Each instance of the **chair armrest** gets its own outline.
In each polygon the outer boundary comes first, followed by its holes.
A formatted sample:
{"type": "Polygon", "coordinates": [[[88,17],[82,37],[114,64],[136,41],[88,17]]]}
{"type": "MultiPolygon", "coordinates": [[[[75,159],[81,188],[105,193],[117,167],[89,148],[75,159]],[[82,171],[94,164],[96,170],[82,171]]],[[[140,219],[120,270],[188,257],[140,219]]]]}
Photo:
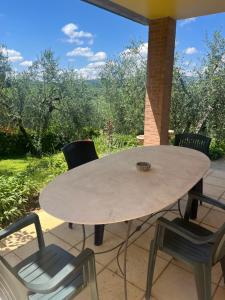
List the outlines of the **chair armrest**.
{"type": "Polygon", "coordinates": [[[75,273],[80,272],[78,271],[83,270],[84,265],[89,261],[94,260],[94,252],[90,249],[87,248],[84,250],[68,264],[57,273],[52,279],[47,282],[43,284],[36,284],[28,283],[22,280],[24,285],[31,291],[35,293],[41,293],[46,294],[55,291],[63,282],[65,280],[70,276],[75,273]]]}
{"type": "Polygon", "coordinates": [[[177,224],[166,219],[161,217],[162,218],[159,218],[157,222],[159,226],[163,228],[173,232],[186,239],[194,244],[200,245],[208,243],[214,243],[215,237],[214,235],[209,237],[207,236],[201,236],[197,235],[178,225],[177,224]]]}
{"type": "Polygon", "coordinates": [[[225,210],[225,204],[222,203],[217,200],[213,199],[214,198],[209,197],[197,192],[191,192],[193,191],[189,192],[189,195],[194,199],[201,201],[205,203],[209,203],[208,204],[216,206],[224,210],[225,210]]]}
{"type": "Polygon", "coordinates": [[[32,213],[20,219],[16,222],[15,223],[10,225],[6,228],[0,231],[0,240],[18,231],[23,228],[32,224],[34,224],[36,230],[39,248],[40,249],[44,248],[45,246],[44,240],[41,227],[40,221],[38,215],[34,213],[32,213]]]}

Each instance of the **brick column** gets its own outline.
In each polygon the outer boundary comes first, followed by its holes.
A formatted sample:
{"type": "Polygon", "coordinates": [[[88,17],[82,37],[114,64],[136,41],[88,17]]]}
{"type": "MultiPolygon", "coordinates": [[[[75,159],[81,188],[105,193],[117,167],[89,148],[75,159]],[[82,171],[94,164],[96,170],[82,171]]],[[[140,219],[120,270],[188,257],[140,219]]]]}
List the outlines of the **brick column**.
{"type": "Polygon", "coordinates": [[[168,17],[167,18],[159,19],[150,21],[149,28],[148,60],[147,65],[147,78],[146,89],[145,110],[144,133],[144,145],[151,145],[168,144],[169,115],[170,111],[171,90],[172,84],[173,67],[176,27],[176,21],[168,17]]]}

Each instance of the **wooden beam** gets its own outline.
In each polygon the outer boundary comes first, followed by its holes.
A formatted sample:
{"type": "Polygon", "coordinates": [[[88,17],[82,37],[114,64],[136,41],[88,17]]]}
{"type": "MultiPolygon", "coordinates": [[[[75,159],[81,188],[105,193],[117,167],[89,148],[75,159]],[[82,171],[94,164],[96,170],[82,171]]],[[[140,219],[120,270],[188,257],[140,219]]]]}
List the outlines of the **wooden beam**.
{"type": "Polygon", "coordinates": [[[81,1],[89,3],[106,10],[121,16],[136,22],[141,24],[144,25],[149,25],[149,19],[130,10],[124,7],[109,0],[81,0],[81,1]]]}

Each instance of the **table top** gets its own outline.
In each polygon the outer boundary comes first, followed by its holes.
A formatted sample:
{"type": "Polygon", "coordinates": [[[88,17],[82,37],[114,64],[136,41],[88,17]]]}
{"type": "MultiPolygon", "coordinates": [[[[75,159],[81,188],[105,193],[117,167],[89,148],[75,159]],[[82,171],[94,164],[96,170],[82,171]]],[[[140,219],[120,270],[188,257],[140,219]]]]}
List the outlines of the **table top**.
{"type": "Polygon", "coordinates": [[[40,204],[43,209],[49,213],[67,222],[90,225],[115,223],[142,217],[158,211],[175,202],[189,191],[205,174],[210,166],[210,161],[207,156],[198,151],[182,147],[168,146],[149,146],[145,147],[139,147],[113,154],[80,166],[60,175],[47,185],[40,195],[40,204]],[[140,161],[145,161],[150,162],[152,167],[149,172],[143,172],[136,169],[136,163],[140,161]]]}

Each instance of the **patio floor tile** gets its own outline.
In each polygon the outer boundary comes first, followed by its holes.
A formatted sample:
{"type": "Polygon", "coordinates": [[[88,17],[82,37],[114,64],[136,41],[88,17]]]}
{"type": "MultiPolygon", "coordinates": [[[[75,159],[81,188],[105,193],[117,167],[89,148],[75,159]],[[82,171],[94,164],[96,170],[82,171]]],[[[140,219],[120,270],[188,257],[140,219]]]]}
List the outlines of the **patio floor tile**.
{"type": "MultiPolygon", "coordinates": [[[[71,230],[68,226],[68,223],[65,222],[57,226],[51,230],[51,234],[52,233],[63,240],[68,243],[72,246],[74,246],[80,243],[83,239],[83,234],[82,227],[81,225],[73,224],[73,228],[71,230]]],[[[94,226],[85,226],[85,231],[86,237],[89,237],[94,231],[94,226]]]]}
{"type": "MultiPolygon", "coordinates": [[[[219,263],[217,263],[212,269],[212,283],[219,284],[220,281],[222,276],[222,271],[221,267],[219,263]]],[[[179,260],[174,259],[172,260],[172,264],[173,264],[181,268],[182,268],[187,271],[193,273],[192,268],[187,264],[179,260]]]]}
{"type": "MultiPolygon", "coordinates": [[[[17,249],[16,249],[14,253],[17,255],[22,259],[24,259],[33,253],[38,250],[38,244],[36,239],[35,239],[25,245],[20,247],[17,249]]],[[[54,244],[55,244],[61,247],[66,250],[68,250],[72,247],[69,244],[58,238],[49,232],[48,232],[44,234],[45,245],[54,244]]]]}
{"type": "Polygon", "coordinates": [[[23,229],[13,234],[2,240],[2,244],[4,244],[4,245],[1,249],[2,251],[9,252],[18,248],[19,247],[24,245],[30,242],[31,241],[35,238],[36,238],[36,233],[34,225],[29,225],[23,229]]]}
{"type": "Polygon", "coordinates": [[[219,199],[221,197],[225,190],[225,188],[223,187],[218,186],[205,183],[203,185],[203,192],[204,194],[212,197],[216,199],[219,199]]]}
{"type": "MultiPolygon", "coordinates": [[[[135,245],[148,251],[149,251],[150,247],[150,242],[154,237],[155,231],[155,227],[153,224],[148,230],[134,241],[134,245],[135,245]]],[[[172,258],[172,257],[165,253],[160,251],[158,251],[158,256],[166,260],[170,261],[172,258]]]]}
{"type": "MultiPolygon", "coordinates": [[[[167,299],[176,300],[197,300],[197,295],[194,277],[193,274],[178,267],[173,264],[170,264],[156,282],[153,286],[152,295],[158,300],[169,300],[167,299]]],[[[214,291],[217,285],[212,284],[212,290],[214,291]]]]}
{"type": "MultiPolygon", "coordinates": [[[[99,295],[101,300],[124,300],[124,290],[123,288],[124,282],[122,278],[114,273],[106,269],[99,274],[98,279],[98,283],[99,295]]],[[[144,295],[144,291],[129,283],[127,284],[128,292],[128,299],[131,300],[140,300],[142,299],[144,295]]]]}
{"type": "MultiPolygon", "coordinates": [[[[95,246],[94,243],[94,236],[89,236],[91,237],[87,238],[85,245],[86,248],[91,248],[96,253],[106,251],[116,246],[124,240],[122,239],[116,235],[115,235],[108,231],[105,231],[104,236],[104,241],[102,245],[100,246],[95,246]]],[[[117,249],[116,250],[108,252],[109,253],[100,254],[96,254],[95,257],[96,262],[98,262],[102,265],[106,266],[109,263],[116,257],[117,249]]],[[[76,247],[79,251],[82,247],[82,242],[76,246],[76,247]]]]}
{"type": "MultiPolygon", "coordinates": [[[[124,222],[119,222],[121,223],[110,224],[105,226],[105,229],[110,232],[118,236],[124,240],[126,237],[128,227],[128,223],[124,222]]],[[[136,239],[145,229],[149,227],[149,224],[145,223],[142,227],[141,230],[136,232],[129,240],[129,242],[130,242],[136,239]]],[[[131,229],[130,233],[131,233],[136,230],[137,226],[139,226],[141,225],[143,221],[139,220],[134,220],[131,225],[131,229]]]]}
{"type": "Polygon", "coordinates": [[[225,220],[225,212],[217,211],[219,210],[212,209],[206,216],[202,221],[202,223],[209,225],[215,228],[219,228],[220,227],[224,224],[225,220]]]}
{"type": "MultiPolygon", "coordinates": [[[[136,286],[144,290],[146,287],[147,270],[148,264],[148,259],[149,253],[145,250],[138,247],[134,245],[130,245],[128,249],[127,256],[127,280],[136,286]]],[[[159,257],[157,257],[154,275],[154,279],[155,281],[164,269],[165,269],[169,262],[159,257]]],[[[118,274],[121,274],[118,267],[116,259],[115,259],[107,268],[118,274]]],[[[123,268],[123,261],[124,257],[123,252],[119,257],[119,261],[122,268],[123,268]]]]}
{"type": "Polygon", "coordinates": [[[221,300],[225,299],[225,289],[224,289],[220,287],[218,287],[216,291],[215,296],[214,295],[213,300],[221,300]]]}
{"type": "Polygon", "coordinates": [[[208,176],[204,179],[204,182],[207,184],[218,186],[219,186],[225,189],[225,177],[219,177],[211,176],[214,174],[212,174],[208,176]]]}
{"type": "MultiPolygon", "coordinates": [[[[96,266],[96,273],[98,274],[106,267],[102,265],[97,262],[95,262],[96,266]]],[[[79,250],[75,248],[71,248],[69,251],[72,255],[77,256],[81,253],[80,252],[79,250]]]]}
{"type": "Polygon", "coordinates": [[[39,215],[39,216],[41,220],[41,224],[43,231],[48,231],[54,228],[63,223],[64,223],[63,221],[59,219],[54,217],[51,215],[47,213],[43,210],[42,209],[35,212],[39,215]]]}
{"type": "Polygon", "coordinates": [[[17,255],[12,252],[4,256],[4,260],[5,258],[7,262],[13,267],[18,264],[21,260],[17,255]]]}

